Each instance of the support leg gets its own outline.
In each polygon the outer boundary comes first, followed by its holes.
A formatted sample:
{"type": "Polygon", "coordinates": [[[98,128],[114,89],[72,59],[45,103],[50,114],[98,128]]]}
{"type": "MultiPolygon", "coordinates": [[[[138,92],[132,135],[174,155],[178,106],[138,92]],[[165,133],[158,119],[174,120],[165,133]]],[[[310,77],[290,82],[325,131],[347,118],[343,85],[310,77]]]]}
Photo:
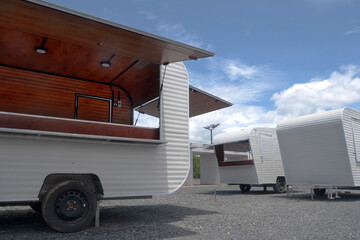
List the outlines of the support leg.
{"type": "Polygon", "coordinates": [[[291,185],[287,185],[286,188],[287,196],[293,196],[293,189],[291,185]]]}
{"type": "Polygon", "coordinates": [[[330,185],[328,192],[328,199],[334,199],[332,192],[332,188],[330,185]]]}
{"type": "Polygon", "coordinates": [[[337,198],[337,199],[341,197],[338,195],[338,189],[339,188],[335,187],[335,198],[337,198]]]}
{"type": "Polygon", "coordinates": [[[100,209],[100,201],[97,201],[96,207],[95,220],[95,227],[99,227],[99,223],[100,209]]]}

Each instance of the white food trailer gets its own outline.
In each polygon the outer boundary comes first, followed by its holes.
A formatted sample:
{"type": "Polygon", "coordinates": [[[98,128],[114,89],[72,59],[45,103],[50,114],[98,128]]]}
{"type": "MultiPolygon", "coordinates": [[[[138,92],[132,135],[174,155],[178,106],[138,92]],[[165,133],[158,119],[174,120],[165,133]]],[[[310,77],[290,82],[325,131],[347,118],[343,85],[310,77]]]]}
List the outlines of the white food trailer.
{"type": "Polygon", "coordinates": [[[189,98],[201,95],[197,103],[203,105],[190,111],[192,116],[230,105],[193,87],[189,89],[187,70],[182,61],[214,56],[213,53],[177,42],[40,1],[14,1],[0,0],[0,197],[0,205],[28,204],[41,213],[47,224],[55,230],[65,232],[80,231],[88,226],[94,218],[98,199],[142,198],[173,193],[182,185],[189,172],[189,98]],[[135,109],[159,117],[159,126],[154,128],[135,126],[133,116],[135,109]]]}
{"type": "Polygon", "coordinates": [[[285,120],[278,123],[277,128],[277,132],[284,168],[287,184],[294,186],[310,186],[314,191],[316,195],[324,195],[327,187],[329,189],[337,187],[360,187],[360,112],[349,108],[341,109],[318,113],[285,120]]]}
{"type": "Polygon", "coordinates": [[[246,192],[250,191],[251,185],[272,186],[276,192],[285,192],[285,186],[286,186],[284,174],[276,132],[275,128],[246,128],[238,131],[233,131],[220,134],[214,137],[213,143],[219,168],[220,182],[227,184],[240,185],[241,191],[246,192]]]}

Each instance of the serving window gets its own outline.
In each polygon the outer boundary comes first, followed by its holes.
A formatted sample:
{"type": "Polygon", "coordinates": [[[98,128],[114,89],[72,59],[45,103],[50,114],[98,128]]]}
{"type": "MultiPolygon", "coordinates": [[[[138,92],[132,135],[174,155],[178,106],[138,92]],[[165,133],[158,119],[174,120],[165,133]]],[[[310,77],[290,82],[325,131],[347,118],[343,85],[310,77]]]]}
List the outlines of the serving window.
{"type": "Polygon", "coordinates": [[[249,144],[248,143],[236,142],[235,143],[223,144],[219,144],[214,146],[216,158],[217,158],[218,165],[219,167],[236,166],[249,165],[253,165],[254,163],[251,156],[251,151],[245,146],[249,144]]]}

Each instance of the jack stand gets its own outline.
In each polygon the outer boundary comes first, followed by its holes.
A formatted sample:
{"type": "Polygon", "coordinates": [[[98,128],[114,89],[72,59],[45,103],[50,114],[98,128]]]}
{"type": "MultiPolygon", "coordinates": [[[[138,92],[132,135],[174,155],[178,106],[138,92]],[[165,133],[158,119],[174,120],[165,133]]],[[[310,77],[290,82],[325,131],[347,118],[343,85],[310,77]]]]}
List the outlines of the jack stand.
{"type": "Polygon", "coordinates": [[[293,196],[293,190],[292,186],[288,185],[286,187],[287,196],[293,196]]]}
{"type": "Polygon", "coordinates": [[[335,198],[338,199],[341,197],[338,195],[338,190],[336,186],[335,188],[335,198]]]}
{"type": "Polygon", "coordinates": [[[332,192],[332,188],[331,185],[328,189],[328,199],[334,199],[332,192]]]}
{"type": "Polygon", "coordinates": [[[100,202],[99,199],[96,203],[96,207],[95,220],[95,227],[99,227],[99,223],[100,211],[100,202]]]}

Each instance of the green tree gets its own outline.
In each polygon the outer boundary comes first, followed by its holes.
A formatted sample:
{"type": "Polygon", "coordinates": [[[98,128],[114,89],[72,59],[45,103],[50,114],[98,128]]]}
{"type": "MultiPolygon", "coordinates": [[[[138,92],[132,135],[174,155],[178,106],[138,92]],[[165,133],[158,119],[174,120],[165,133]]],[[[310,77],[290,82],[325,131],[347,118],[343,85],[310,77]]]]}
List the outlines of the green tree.
{"type": "Polygon", "coordinates": [[[200,177],[200,157],[196,155],[193,155],[193,178],[195,179],[199,179],[200,177]]]}

